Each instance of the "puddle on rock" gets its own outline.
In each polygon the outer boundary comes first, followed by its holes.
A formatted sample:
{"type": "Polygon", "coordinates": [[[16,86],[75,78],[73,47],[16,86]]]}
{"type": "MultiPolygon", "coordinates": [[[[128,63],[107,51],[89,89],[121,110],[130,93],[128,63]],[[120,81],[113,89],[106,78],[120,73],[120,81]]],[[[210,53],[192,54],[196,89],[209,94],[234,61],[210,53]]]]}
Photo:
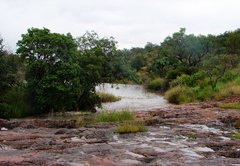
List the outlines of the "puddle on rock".
{"type": "Polygon", "coordinates": [[[214,152],[214,150],[210,149],[212,148],[204,147],[195,147],[194,149],[201,152],[214,152]]]}
{"type": "Polygon", "coordinates": [[[121,160],[125,163],[132,164],[139,164],[140,162],[136,160],[129,159],[128,159],[121,160]]]}
{"type": "Polygon", "coordinates": [[[8,129],[4,127],[3,126],[0,130],[1,131],[7,131],[8,129]]]}

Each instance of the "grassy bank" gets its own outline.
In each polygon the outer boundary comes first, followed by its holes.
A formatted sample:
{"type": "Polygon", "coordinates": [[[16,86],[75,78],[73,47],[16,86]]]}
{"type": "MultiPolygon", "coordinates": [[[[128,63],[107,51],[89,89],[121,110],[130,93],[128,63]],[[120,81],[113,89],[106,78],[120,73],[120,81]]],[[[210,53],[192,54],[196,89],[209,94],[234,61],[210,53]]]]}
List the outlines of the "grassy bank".
{"type": "Polygon", "coordinates": [[[194,75],[190,76],[182,75],[173,80],[169,83],[169,89],[165,92],[164,96],[168,101],[172,103],[181,104],[193,102],[206,101],[217,98],[221,98],[236,94],[240,94],[240,66],[239,68],[232,70],[228,72],[220,79],[218,81],[215,88],[213,89],[210,83],[211,82],[209,78],[203,75],[203,77],[195,78],[194,79],[194,75]]]}

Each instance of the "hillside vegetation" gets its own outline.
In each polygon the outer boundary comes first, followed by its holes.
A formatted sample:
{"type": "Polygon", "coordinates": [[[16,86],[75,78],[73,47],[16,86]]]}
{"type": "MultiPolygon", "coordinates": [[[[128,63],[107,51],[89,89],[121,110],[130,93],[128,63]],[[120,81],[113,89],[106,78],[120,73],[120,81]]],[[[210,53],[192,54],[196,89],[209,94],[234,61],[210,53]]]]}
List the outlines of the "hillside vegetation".
{"type": "Polygon", "coordinates": [[[3,39],[0,38],[0,118],[8,119],[12,117],[19,117],[52,111],[81,110],[90,110],[96,106],[101,106],[102,100],[96,92],[95,86],[104,82],[118,83],[145,84],[149,89],[154,90],[161,91],[170,102],[179,104],[188,102],[203,101],[240,93],[240,68],[239,64],[240,50],[240,29],[233,31],[228,31],[219,35],[202,35],[186,34],[186,29],[182,28],[171,36],[167,36],[163,42],[159,45],[148,42],[144,48],[136,47],[129,49],[118,50],[116,46],[117,42],[113,37],[106,37],[100,38],[95,31],[87,32],[81,36],[74,39],[70,33],[65,34],[53,33],[47,28],[40,29],[36,28],[29,28],[26,34],[22,34],[22,39],[17,42],[18,48],[15,54],[8,52],[3,45],[3,39]]]}

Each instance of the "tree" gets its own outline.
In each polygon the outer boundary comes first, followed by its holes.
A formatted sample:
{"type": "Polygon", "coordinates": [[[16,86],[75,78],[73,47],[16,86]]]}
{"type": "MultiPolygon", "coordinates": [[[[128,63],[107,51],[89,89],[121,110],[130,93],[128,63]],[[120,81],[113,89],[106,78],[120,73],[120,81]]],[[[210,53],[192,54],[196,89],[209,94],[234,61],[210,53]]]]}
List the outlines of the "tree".
{"type": "Polygon", "coordinates": [[[186,29],[181,27],[180,31],[173,34],[172,37],[168,36],[164,41],[162,44],[161,52],[160,53],[165,56],[171,56],[175,58],[180,62],[178,63],[187,63],[187,67],[194,67],[200,64],[203,60],[206,55],[210,52],[212,45],[210,38],[206,37],[207,36],[199,35],[197,38],[196,36],[192,34],[188,35],[185,34],[186,29]]]}
{"type": "Polygon", "coordinates": [[[66,35],[55,33],[51,33],[49,29],[45,28],[41,29],[35,28],[30,28],[27,33],[22,35],[22,40],[19,40],[17,44],[19,47],[16,52],[21,55],[21,58],[25,60],[27,65],[26,70],[25,77],[27,84],[26,91],[33,106],[35,110],[46,111],[53,109],[57,111],[62,110],[66,108],[71,109],[75,106],[76,102],[76,96],[81,96],[83,90],[82,90],[79,77],[81,73],[81,68],[78,64],[74,62],[76,55],[76,45],[70,33],[66,35]]]}
{"type": "Polygon", "coordinates": [[[3,41],[4,40],[0,38],[0,93],[2,97],[3,95],[3,94],[18,82],[18,76],[17,71],[18,73],[17,64],[17,58],[19,58],[15,55],[10,54],[9,56],[8,52],[4,49],[4,45],[2,43],[3,41]]]}
{"type": "Polygon", "coordinates": [[[218,55],[212,57],[208,60],[206,60],[203,66],[207,73],[206,73],[210,80],[210,84],[213,90],[215,89],[217,84],[218,80],[224,76],[225,72],[231,68],[232,67],[231,60],[237,60],[238,58],[236,54],[232,55],[222,54],[218,56],[218,55]]]}
{"type": "Polygon", "coordinates": [[[11,90],[14,85],[18,83],[18,74],[17,63],[16,59],[19,58],[15,55],[10,54],[9,56],[8,52],[4,49],[3,40],[0,36],[0,118],[7,119],[11,118],[10,117],[12,107],[8,104],[10,104],[6,98],[6,94],[11,90]]]}
{"type": "Polygon", "coordinates": [[[89,32],[87,31],[83,36],[79,37],[77,37],[77,41],[78,51],[82,54],[88,54],[89,56],[94,55],[99,56],[103,56],[102,67],[103,70],[101,74],[103,81],[107,82],[111,80],[114,76],[112,75],[112,71],[114,67],[113,62],[115,61],[116,55],[116,46],[117,42],[115,41],[113,37],[108,38],[104,37],[105,38],[100,38],[97,33],[93,31],[89,32]]]}
{"type": "Polygon", "coordinates": [[[134,70],[135,68],[137,72],[141,70],[141,69],[144,65],[146,61],[146,60],[143,55],[144,54],[138,54],[134,56],[131,61],[131,66],[134,70]]]}

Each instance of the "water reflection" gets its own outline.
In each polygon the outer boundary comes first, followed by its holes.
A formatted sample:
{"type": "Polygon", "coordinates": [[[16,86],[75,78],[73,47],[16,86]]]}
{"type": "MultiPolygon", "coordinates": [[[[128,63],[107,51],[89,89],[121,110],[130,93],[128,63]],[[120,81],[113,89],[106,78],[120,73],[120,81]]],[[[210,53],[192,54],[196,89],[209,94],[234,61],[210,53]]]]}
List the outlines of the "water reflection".
{"type": "Polygon", "coordinates": [[[98,111],[105,110],[116,110],[116,111],[124,109],[128,109],[137,111],[138,110],[145,110],[149,109],[166,107],[172,105],[159,94],[147,91],[142,85],[138,85],[118,84],[110,84],[106,83],[105,84],[101,84],[101,85],[96,87],[96,90],[100,92],[110,93],[116,96],[120,96],[122,98],[121,100],[116,102],[104,103],[102,104],[103,108],[101,109],[97,109],[98,111]]]}

